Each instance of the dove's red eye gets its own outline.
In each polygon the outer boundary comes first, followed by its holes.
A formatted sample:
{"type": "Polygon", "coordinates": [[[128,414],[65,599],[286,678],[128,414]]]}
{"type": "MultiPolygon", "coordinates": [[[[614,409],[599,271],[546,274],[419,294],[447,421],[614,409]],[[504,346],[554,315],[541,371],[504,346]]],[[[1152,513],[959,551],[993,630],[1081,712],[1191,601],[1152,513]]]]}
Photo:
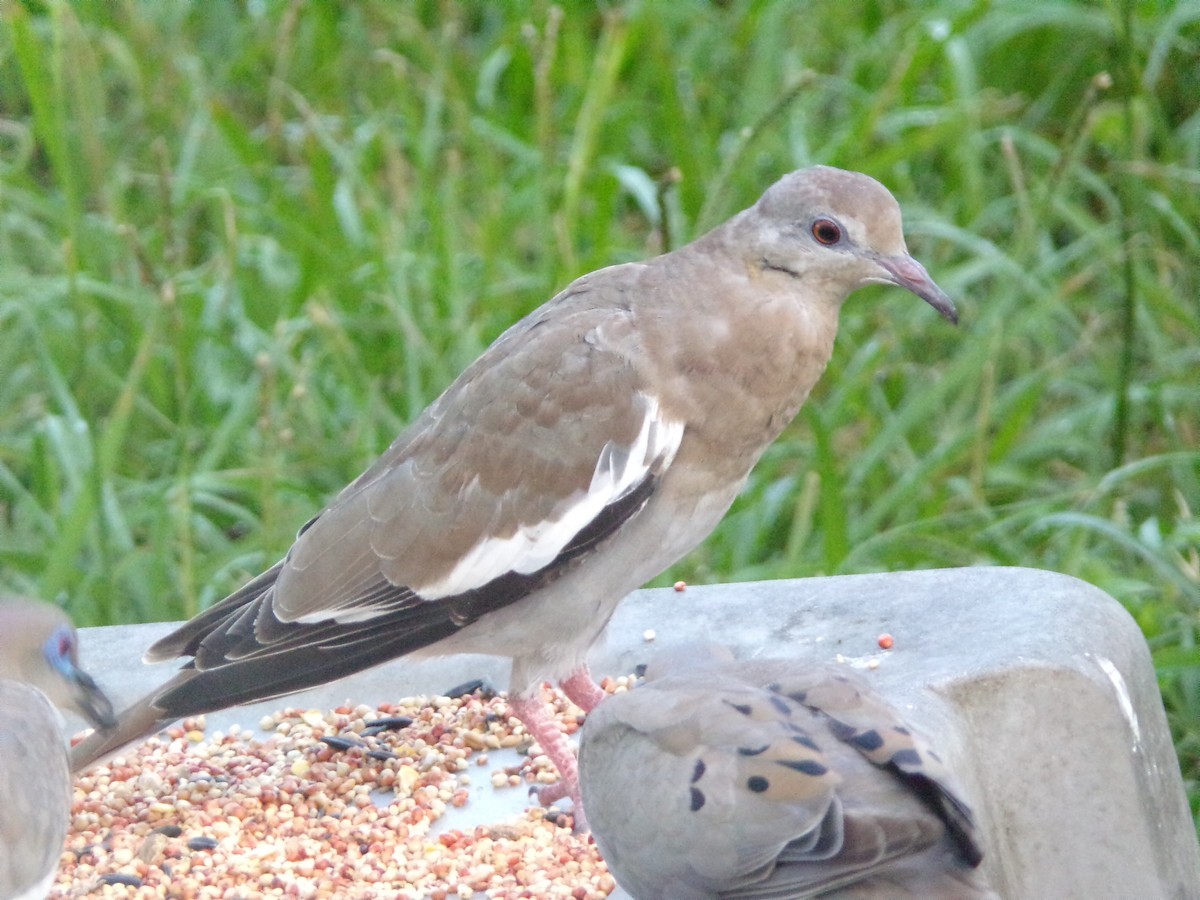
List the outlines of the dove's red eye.
{"type": "Polygon", "coordinates": [[[842,237],[842,231],[839,225],[833,220],[826,218],[819,218],[813,222],[811,230],[814,237],[819,243],[829,246],[838,243],[842,237]]]}

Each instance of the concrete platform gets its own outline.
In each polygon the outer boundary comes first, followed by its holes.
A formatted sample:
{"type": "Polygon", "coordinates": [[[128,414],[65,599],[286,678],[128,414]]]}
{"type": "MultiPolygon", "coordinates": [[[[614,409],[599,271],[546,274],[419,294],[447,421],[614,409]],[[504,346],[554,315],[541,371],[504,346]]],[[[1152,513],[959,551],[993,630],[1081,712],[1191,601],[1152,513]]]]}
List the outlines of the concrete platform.
{"type": "MultiPolygon", "coordinates": [[[[610,627],[607,647],[596,649],[591,663],[596,674],[626,674],[662,645],[716,639],[743,656],[842,658],[866,676],[956,763],[985,835],[987,873],[1004,897],[1034,900],[1200,898],[1200,852],[1149,655],[1140,630],[1119,603],[1089,584],[1055,573],[1019,568],[962,569],[723,585],[637,592],[622,603],[610,627]],[[894,649],[883,652],[876,641],[883,631],[894,635],[894,649]]],[[[399,660],[306,694],[209,716],[209,728],[253,727],[264,713],[289,705],[324,708],[347,702],[378,703],[413,694],[440,693],[473,677],[488,677],[501,689],[508,683],[505,660],[466,656],[419,662],[399,660]]],[[[121,707],[170,675],[174,666],[143,667],[141,652],[171,624],[84,629],[82,640],[84,663],[121,707]]],[[[466,825],[503,821],[520,793],[483,790],[465,807],[466,825]]]]}

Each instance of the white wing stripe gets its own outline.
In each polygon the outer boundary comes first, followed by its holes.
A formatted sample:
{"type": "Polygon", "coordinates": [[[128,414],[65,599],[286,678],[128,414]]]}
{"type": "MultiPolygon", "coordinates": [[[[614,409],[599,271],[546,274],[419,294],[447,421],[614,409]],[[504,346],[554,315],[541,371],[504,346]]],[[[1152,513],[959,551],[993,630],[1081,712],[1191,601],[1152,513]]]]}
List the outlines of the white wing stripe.
{"type": "Polygon", "coordinates": [[[538,571],[556,558],[573,538],[607,506],[620,499],[642,482],[651,468],[668,466],[678,449],[684,430],[682,423],[664,417],[655,398],[642,394],[646,409],[641,428],[633,443],[627,449],[610,442],[601,450],[588,491],[569,499],[569,504],[557,518],[522,525],[515,534],[505,537],[486,537],[473,546],[445,576],[429,583],[409,586],[422,598],[432,600],[455,595],[479,587],[509,572],[528,574],[538,571]]]}

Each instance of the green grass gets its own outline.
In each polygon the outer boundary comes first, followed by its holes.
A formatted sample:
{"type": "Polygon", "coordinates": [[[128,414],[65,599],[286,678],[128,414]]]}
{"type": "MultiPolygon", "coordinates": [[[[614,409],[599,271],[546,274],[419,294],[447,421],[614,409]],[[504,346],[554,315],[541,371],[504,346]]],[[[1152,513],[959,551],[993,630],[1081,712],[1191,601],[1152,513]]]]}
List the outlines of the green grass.
{"type": "Polygon", "coordinates": [[[732,513],[706,545],[663,578],[708,581],[979,564],[1032,565],[1077,575],[1118,596],[1140,623],[1154,652],[1186,779],[1200,794],[1200,161],[1200,2],[931,2],[612,3],[587,13],[537,3],[30,2],[0,5],[0,584],[66,603],[84,625],[190,616],[278,557],[299,525],[351,478],[501,330],[579,273],[680,244],[749,203],[782,172],[817,161],[867,171],[902,198],[912,249],[961,305],[958,330],[894,289],[864,292],[847,305],[834,362],[806,409],[764,459],[732,513]]]}

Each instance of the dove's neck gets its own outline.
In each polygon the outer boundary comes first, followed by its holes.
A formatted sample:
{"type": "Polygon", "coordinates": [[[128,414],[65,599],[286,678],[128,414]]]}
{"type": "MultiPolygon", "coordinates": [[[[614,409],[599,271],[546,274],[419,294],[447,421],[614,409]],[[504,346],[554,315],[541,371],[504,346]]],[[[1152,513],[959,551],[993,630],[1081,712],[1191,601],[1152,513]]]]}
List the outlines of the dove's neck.
{"type": "Polygon", "coordinates": [[[638,312],[646,348],[653,348],[654,382],[661,387],[664,411],[682,418],[691,436],[710,443],[709,451],[727,459],[732,469],[747,473],[762,451],[791,421],[824,370],[832,352],[842,299],[829,286],[737,256],[718,230],[690,246],[688,258],[672,254],[656,259],[643,275],[650,281],[642,295],[653,295],[687,312],[683,315],[655,316],[653,309],[638,312]]]}

